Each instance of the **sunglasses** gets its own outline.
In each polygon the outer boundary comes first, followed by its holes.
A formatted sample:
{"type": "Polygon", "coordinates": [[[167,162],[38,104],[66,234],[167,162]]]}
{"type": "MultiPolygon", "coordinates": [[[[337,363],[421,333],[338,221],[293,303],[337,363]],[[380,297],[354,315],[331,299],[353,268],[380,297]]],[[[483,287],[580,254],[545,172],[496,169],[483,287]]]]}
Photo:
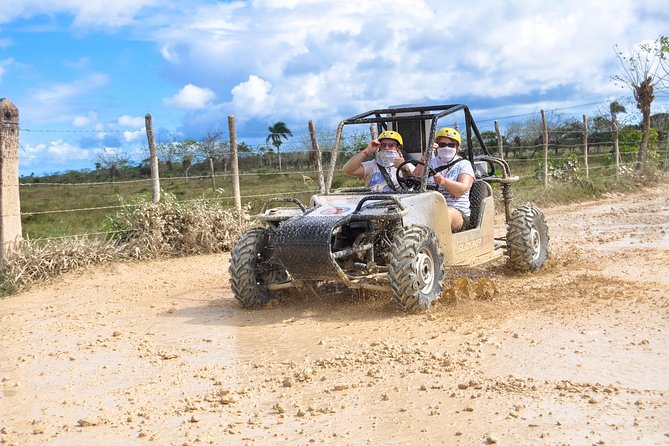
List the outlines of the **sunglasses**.
{"type": "Polygon", "coordinates": [[[450,142],[439,142],[437,146],[441,148],[445,147],[454,148],[458,145],[456,143],[450,142]]]}
{"type": "Polygon", "coordinates": [[[382,148],[386,148],[384,147],[393,148],[398,147],[398,144],[396,143],[392,143],[384,142],[380,144],[381,149],[382,148]]]}

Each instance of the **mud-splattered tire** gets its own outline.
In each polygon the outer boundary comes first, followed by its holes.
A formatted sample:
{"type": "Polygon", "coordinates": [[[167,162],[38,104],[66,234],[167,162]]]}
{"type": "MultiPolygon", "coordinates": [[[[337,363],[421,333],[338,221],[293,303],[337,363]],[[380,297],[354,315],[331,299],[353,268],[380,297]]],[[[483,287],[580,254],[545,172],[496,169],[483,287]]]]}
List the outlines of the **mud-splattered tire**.
{"type": "Polygon", "coordinates": [[[236,300],[244,308],[257,308],[266,304],[270,299],[270,293],[266,287],[262,264],[266,261],[264,252],[268,241],[267,231],[262,228],[251,228],[239,236],[231,253],[229,269],[231,288],[236,300]]]}
{"type": "Polygon", "coordinates": [[[393,241],[390,249],[389,276],[390,287],[393,300],[405,311],[415,313],[425,311],[431,306],[432,302],[441,296],[444,278],[444,270],[443,255],[440,249],[437,237],[431,229],[421,226],[415,225],[404,229],[397,234],[393,241]]]}
{"type": "Polygon", "coordinates": [[[534,271],[541,267],[549,255],[549,239],[548,228],[543,213],[535,205],[528,204],[515,209],[512,213],[507,225],[507,247],[508,263],[511,268],[517,271],[534,271]]]}

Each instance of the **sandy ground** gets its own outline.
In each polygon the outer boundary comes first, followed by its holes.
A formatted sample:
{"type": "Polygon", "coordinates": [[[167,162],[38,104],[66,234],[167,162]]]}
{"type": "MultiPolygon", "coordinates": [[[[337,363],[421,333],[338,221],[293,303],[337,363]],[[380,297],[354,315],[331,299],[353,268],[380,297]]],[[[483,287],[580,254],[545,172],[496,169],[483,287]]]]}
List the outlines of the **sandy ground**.
{"type": "Polygon", "coordinates": [[[320,287],[318,296],[290,292],[258,312],[239,309],[228,287],[228,254],[106,266],[74,274],[0,301],[0,443],[21,445],[216,444],[339,444],[343,445],[416,444],[575,444],[669,444],[669,187],[664,186],[633,195],[610,197],[603,201],[545,210],[551,233],[553,257],[539,273],[511,274],[501,262],[458,273],[441,299],[427,314],[405,315],[396,309],[388,296],[355,294],[331,285],[320,287]]]}

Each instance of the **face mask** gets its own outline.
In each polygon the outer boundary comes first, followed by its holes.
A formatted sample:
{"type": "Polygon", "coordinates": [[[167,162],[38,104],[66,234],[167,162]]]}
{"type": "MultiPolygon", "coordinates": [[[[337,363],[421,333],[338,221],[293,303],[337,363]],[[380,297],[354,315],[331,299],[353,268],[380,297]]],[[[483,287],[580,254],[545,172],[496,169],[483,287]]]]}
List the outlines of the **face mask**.
{"type": "Polygon", "coordinates": [[[455,157],[457,149],[455,148],[445,147],[441,148],[441,147],[437,149],[437,157],[441,163],[447,163],[451,161],[455,157]]]}
{"type": "Polygon", "coordinates": [[[376,162],[380,165],[387,168],[392,167],[395,159],[398,157],[398,153],[394,150],[390,151],[378,151],[376,154],[376,162]]]}

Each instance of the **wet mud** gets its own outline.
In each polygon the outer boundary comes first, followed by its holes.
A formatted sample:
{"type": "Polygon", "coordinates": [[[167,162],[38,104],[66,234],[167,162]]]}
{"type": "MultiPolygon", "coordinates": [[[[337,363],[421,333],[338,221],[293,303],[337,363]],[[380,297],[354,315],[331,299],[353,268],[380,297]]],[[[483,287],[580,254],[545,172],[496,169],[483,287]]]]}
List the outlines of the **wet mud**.
{"type": "Polygon", "coordinates": [[[317,294],[289,291],[259,311],[242,310],[235,302],[228,287],[228,254],[113,265],[72,274],[0,301],[0,443],[12,445],[133,444],[188,445],[213,444],[328,444],[352,445],[401,444],[669,444],[669,188],[663,186],[632,195],[614,195],[602,201],[545,209],[554,253],[543,270],[529,274],[511,273],[500,260],[480,268],[452,271],[444,295],[427,314],[407,315],[395,308],[387,295],[350,291],[329,283],[317,288],[317,294]]]}

